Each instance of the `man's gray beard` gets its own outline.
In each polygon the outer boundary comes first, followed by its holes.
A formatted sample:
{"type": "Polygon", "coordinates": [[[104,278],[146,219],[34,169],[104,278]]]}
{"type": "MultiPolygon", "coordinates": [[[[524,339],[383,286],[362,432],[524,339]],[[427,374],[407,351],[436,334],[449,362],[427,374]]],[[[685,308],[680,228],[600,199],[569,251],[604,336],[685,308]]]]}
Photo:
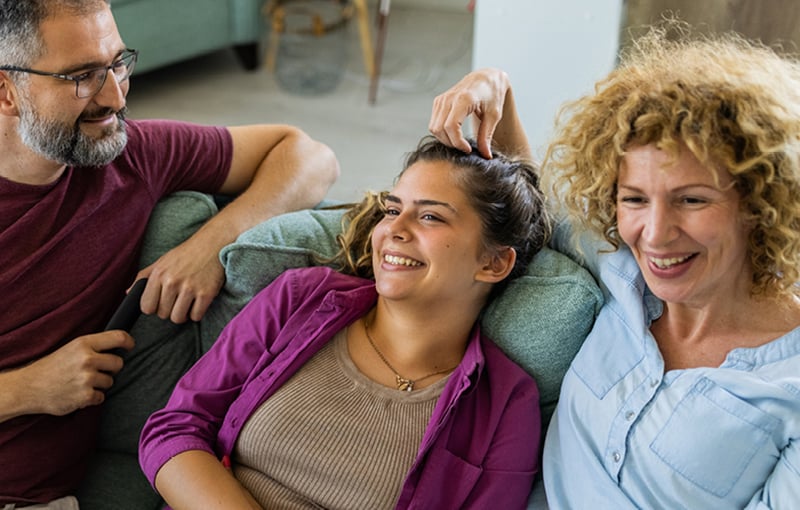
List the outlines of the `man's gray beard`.
{"type": "Polygon", "coordinates": [[[80,129],[80,118],[73,127],[39,115],[35,108],[25,105],[21,110],[17,130],[24,144],[45,158],[73,167],[98,167],[108,164],[121,154],[127,144],[127,136],[124,118],[127,112],[127,107],[116,113],[118,121],[115,127],[104,130],[101,139],[95,139],[83,133],[80,129]]]}

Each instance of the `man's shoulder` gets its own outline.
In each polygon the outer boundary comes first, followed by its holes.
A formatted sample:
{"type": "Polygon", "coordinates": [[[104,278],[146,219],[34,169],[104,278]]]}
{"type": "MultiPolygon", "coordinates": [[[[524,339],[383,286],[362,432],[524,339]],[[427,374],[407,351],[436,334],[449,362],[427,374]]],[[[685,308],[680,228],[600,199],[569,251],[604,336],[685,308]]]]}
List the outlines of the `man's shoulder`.
{"type": "Polygon", "coordinates": [[[127,143],[125,149],[125,153],[137,152],[143,148],[145,151],[153,149],[152,141],[163,140],[164,135],[168,133],[170,129],[162,120],[149,119],[145,120],[140,120],[126,119],[126,125],[127,143]]]}
{"type": "Polygon", "coordinates": [[[146,181],[161,184],[154,187],[157,195],[161,196],[178,190],[191,189],[208,193],[213,193],[217,191],[226,177],[232,157],[233,146],[230,134],[224,126],[201,125],[188,122],[163,119],[145,119],[135,120],[127,119],[126,123],[127,143],[124,152],[114,161],[113,166],[130,169],[141,174],[146,181]]]}
{"type": "Polygon", "coordinates": [[[128,134],[129,141],[147,137],[158,136],[183,130],[188,130],[200,128],[200,126],[181,121],[165,119],[126,119],[126,130],[128,134]]]}
{"type": "Polygon", "coordinates": [[[209,130],[216,131],[227,129],[223,126],[215,125],[208,125],[179,120],[158,118],[140,119],[125,118],[126,127],[129,133],[140,134],[144,135],[152,133],[160,134],[165,133],[186,133],[201,132],[209,130]]]}
{"type": "Polygon", "coordinates": [[[126,119],[126,129],[128,141],[126,147],[125,152],[129,154],[142,154],[146,156],[181,153],[199,155],[204,153],[197,148],[203,147],[206,151],[204,157],[209,158],[214,147],[229,148],[232,144],[232,139],[229,131],[225,126],[215,125],[206,125],[183,121],[166,119],[126,119]]]}

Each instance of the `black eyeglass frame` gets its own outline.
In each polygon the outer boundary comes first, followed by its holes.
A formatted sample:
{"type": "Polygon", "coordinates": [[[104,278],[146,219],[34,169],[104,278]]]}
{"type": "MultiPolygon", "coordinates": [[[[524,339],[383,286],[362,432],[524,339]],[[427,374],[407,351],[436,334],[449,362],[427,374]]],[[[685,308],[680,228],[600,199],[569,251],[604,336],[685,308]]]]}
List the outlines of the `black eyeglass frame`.
{"type": "Polygon", "coordinates": [[[139,51],[134,49],[125,49],[121,54],[119,58],[109,65],[90,69],[82,72],[75,76],[59,73],[48,72],[22,67],[5,65],[0,67],[0,71],[20,72],[50,77],[75,83],[75,94],[77,98],[84,99],[93,96],[99,92],[105,84],[109,71],[115,71],[114,73],[117,83],[124,83],[132,74],[138,58],[139,51]],[[100,70],[104,72],[102,79],[98,80],[98,84],[95,90],[89,94],[83,95],[79,94],[80,87],[83,82],[90,79],[92,75],[100,70]],[[118,77],[116,71],[124,67],[127,73],[122,77],[118,77]]]}

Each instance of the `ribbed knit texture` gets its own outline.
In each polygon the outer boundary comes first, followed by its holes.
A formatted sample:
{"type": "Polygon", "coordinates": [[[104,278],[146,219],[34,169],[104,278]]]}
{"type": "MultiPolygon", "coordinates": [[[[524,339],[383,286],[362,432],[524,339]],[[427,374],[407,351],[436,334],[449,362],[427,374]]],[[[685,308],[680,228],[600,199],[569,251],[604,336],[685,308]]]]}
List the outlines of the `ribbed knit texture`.
{"type": "Polygon", "coordinates": [[[235,446],[233,458],[234,474],[265,508],[389,509],[394,507],[406,475],[414,460],[426,427],[447,378],[424,389],[409,393],[386,387],[372,381],[358,371],[349,356],[345,332],[341,332],[252,415],[244,426],[235,446]]]}

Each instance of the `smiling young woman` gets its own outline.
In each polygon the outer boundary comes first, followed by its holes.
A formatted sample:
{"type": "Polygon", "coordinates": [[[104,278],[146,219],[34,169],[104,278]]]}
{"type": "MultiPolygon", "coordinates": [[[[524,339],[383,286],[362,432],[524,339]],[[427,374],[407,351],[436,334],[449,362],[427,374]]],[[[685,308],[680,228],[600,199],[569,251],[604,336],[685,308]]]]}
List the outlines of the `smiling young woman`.
{"type": "Polygon", "coordinates": [[[166,408],[152,415],[143,432],[139,453],[143,469],[167,502],[175,508],[223,508],[284,507],[295,502],[327,508],[521,508],[525,504],[538,468],[541,425],[536,382],[479,331],[478,316],[494,292],[522,273],[550,235],[550,225],[534,169],[528,162],[466,154],[428,138],[410,155],[391,192],[370,194],[347,212],[340,253],[327,263],[338,268],[318,267],[287,271],[251,301],[223,332],[208,354],[180,381],[166,408]],[[231,471],[225,469],[219,457],[230,459],[231,471]]]}

